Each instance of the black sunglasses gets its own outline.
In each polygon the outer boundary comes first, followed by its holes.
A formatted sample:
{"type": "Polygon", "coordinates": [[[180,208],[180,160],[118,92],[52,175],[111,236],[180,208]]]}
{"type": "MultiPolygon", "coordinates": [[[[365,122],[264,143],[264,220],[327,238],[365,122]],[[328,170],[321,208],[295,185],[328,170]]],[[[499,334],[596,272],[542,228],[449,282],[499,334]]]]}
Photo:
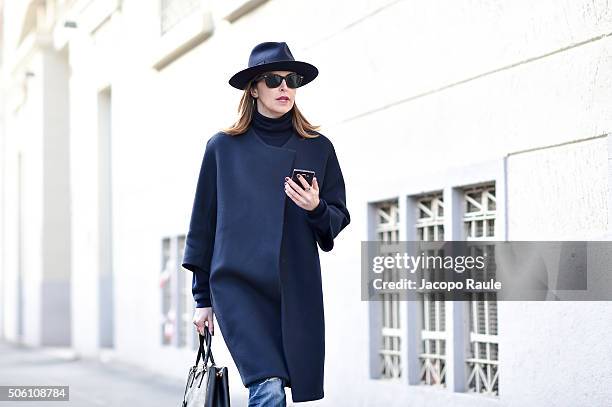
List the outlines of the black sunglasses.
{"type": "Polygon", "coordinates": [[[280,75],[272,73],[268,73],[260,75],[255,78],[255,82],[265,78],[265,83],[268,88],[275,88],[281,85],[283,78],[285,80],[287,87],[292,88],[297,88],[301,86],[303,82],[304,77],[296,73],[292,72],[285,76],[284,77],[280,75]]]}

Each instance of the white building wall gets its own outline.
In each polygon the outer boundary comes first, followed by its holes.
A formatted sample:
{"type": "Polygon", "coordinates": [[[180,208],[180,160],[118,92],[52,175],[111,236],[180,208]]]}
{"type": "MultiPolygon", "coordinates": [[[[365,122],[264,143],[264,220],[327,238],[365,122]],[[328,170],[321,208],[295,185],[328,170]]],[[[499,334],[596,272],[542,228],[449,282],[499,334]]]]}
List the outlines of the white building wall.
{"type": "MultiPolygon", "coordinates": [[[[111,87],[111,140],[115,357],[182,378],[193,358],[192,350],[161,346],[159,330],[159,283],[161,238],[186,232],[204,143],[220,128],[232,124],[240,93],[226,84],[231,74],[245,66],[251,48],[260,41],[287,41],[297,59],[310,61],[321,70],[317,80],[296,93],[299,107],[335,144],[347,186],[347,203],[353,221],[338,241],[333,253],[321,253],[326,313],[326,353],[325,400],[312,404],[333,406],[468,405],[473,406],[582,405],[588,395],[596,406],[612,400],[612,374],[585,366],[605,366],[612,352],[605,340],[610,312],[605,302],[584,303],[502,302],[499,309],[501,371],[499,400],[369,378],[368,304],[360,301],[360,240],[367,240],[367,203],[411,189],[410,181],[422,177],[424,185],[435,174],[526,150],[569,142],[576,143],[508,156],[508,240],[596,239],[608,230],[607,165],[604,137],[581,141],[612,132],[607,110],[612,94],[612,38],[612,12],[605,1],[446,1],[424,2],[402,1],[266,2],[231,24],[220,20],[231,7],[219,0],[210,2],[214,31],[211,37],[160,71],[154,69],[164,43],[157,38],[157,3],[95,1],[101,11],[85,11],[77,29],[55,29],[52,40],[67,46],[70,69],[70,231],[63,231],[71,240],[71,345],[84,356],[100,353],[98,277],[101,271],[100,246],[98,165],[101,160],[97,101],[99,92],[111,87]]],[[[35,316],[40,307],[41,232],[42,132],[39,112],[23,116],[7,115],[5,237],[16,236],[15,182],[12,173],[18,148],[24,150],[24,268],[26,276],[26,342],[35,343],[42,322],[35,316]]],[[[16,339],[16,242],[6,237],[3,278],[5,298],[4,325],[7,338],[16,339]]],[[[231,367],[233,390],[242,391],[239,377],[218,330],[215,339],[215,360],[231,367]]],[[[27,109],[40,109],[42,85],[30,78],[27,109]]],[[[6,8],[7,15],[23,13],[6,8]]],[[[30,69],[43,69],[33,61],[30,69]]]]}
{"type": "MultiPolygon", "coordinates": [[[[5,270],[5,261],[6,257],[4,253],[5,241],[5,227],[6,223],[4,210],[5,206],[6,186],[5,187],[6,173],[6,155],[5,102],[5,96],[6,94],[4,82],[0,80],[0,341],[5,337],[5,311],[6,307],[5,302],[5,273],[2,271],[5,270]]],[[[3,55],[0,51],[0,76],[2,72],[3,55]]],[[[0,30],[0,47],[4,42],[4,38],[2,30],[0,30]]],[[[4,25],[4,18],[0,12],[0,24],[4,25]]]]}
{"type": "MultiPolygon", "coordinates": [[[[609,301],[517,302],[503,302],[499,308],[500,342],[500,358],[503,371],[502,400],[509,405],[608,405],[612,399],[610,392],[611,375],[584,366],[606,365],[612,362],[612,343],[607,339],[610,333],[608,321],[612,320],[612,309],[609,301]]],[[[608,228],[607,153],[607,137],[597,137],[589,140],[510,155],[508,162],[508,190],[509,240],[602,240],[608,228]]],[[[590,288],[599,281],[592,271],[608,268],[596,267],[589,258],[588,284],[590,288]]]]}
{"type": "Polygon", "coordinates": [[[47,48],[40,54],[44,61],[44,82],[42,122],[43,139],[42,186],[44,195],[41,231],[38,237],[42,237],[43,280],[41,284],[41,300],[40,309],[42,334],[40,340],[44,345],[66,346],[71,344],[70,310],[70,278],[71,274],[70,261],[70,222],[69,145],[69,130],[68,67],[65,52],[58,52],[47,48]]]}
{"type": "Polygon", "coordinates": [[[118,15],[109,15],[108,28],[104,25],[93,36],[88,28],[80,26],[72,32],[66,32],[69,37],[71,75],[70,90],[70,102],[74,113],[70,118],[70,149],[72,216],[72,260],[71,265],[73,272],[71,291],[72,299],[72,342],[75,349],[84,355],[91,356],[99,352],[101,334],[99,324],[101,312],[100,283],[101,265],[105,259],[101,259],[100,248],[101,228],[99,221],[102,200],[99,179],[103,158],[100,146],[100,128],[98,112],[98,93],[110,85],[115,77],[117,63],[125,64],[125,60],[115,53],[110,53],[98,43],[110,29],[117,26],[118,15]]]}
{"type": "Polygon", "coordinates": [[[68,294],[66,290],[69,285],[69,208],[67,152],[67,121],[68,107],[66,103],[67,71],[63,55],[49,49],[50,42],[42,9],[33,2],[4,3],[2,76],[6,101],[4,113],[6,136],[4,147],[6,190],[6,198],[2,207],[3,217],[8,220],[3,227],[7,238],[3,244],[3,266],[4,322],[5,338],[31,345],[66,345],[70,344],[68,294]]]}
{"type": "Polygon", "coordinates": [[[42,58],[35,55],[29,61],[30,72],[35,75],[27,79],[27,92],[21,105],[11,107],[16,108],[10,120],[7,116],[7,176],[13,182],[7,183],[7,196],[21,195],[21,208],[16,207],[16,199],[6,198],[6,218],[11,220],[6,225],[6,235],[16,239],[8,239],[5,262],[6,294],[7,310],[14,311],[8,313],[6,320],[6,336],[10,339],[20,338],[24,343],[35,345],[41,344],[42,334],[42,311],[41,307],[43,278],[42,258],[43,244],[42,236],[44,203],[43,178],[43,129],[41,120],[43,87],[42,58]],[[18,153],[21,158],[21,186],[15,182],[19,166],[18,153]]]}
{"type": "MultiPolygon", "coordinates": [[[[366,206],[359,203],[390,197],[412,188],[406,181],[422,177],[424,185],[433,173],[461,167],[521,150],[593,137],[611,132],[605,111],[610,95],[610,39],[601,35],[610,32],[610,9],[589,10],[585,4],[582,12],[570,12],[577,3],[558,2],[524,12],[526,3],[496,2],[496,9],[455,2],[438,7],[423,3],[429,12],[411,2],[399,3],[376,23],[382,12],[348,29],[328,41],[334,43],[320,59],[331,83],[319,86],[345,98],[337,110],[322,106],[329,114],[346,113],[337,117],[331,130],[342,162],[349,188],[348,203],[352,202],[353,226],[365,232],[366,206]],[[333,54],[345,45],[354,47],[343,56],[352,55],[354,49],[378,50],[378,59],[363,53],[356,57],[353,86],[342,88],[341,73],[343,66],[333,54]],[[423,15],[439,15],[435,26],[425,27],[418,21],[430,23],[423,15]],[[396,46],[367,47],[368,41],[380,43],[383,37],[396,46]],[[393,72],[405,73],[406,85],[393,81],[393,72]],[[359,113],[368,112],[368,104],[387,108],[357,117],[359,113]],[[388,80],[372,81],[374,77],[388,80]]],[[[593,403],[604,405],[612,400],[609,390],[612,377],[581,367],[582,361],[609,360],[612,350],[600,340],[609,332],[601,323],[611,315],[607,302],[558,304],[505,302],[499,304],[501,374],[499,402],[503,405],[580,405],[593,403]],[[599,332],[585,341],[585,335],[574,332],[569,340],[566,326],[568,322],[581,332],[599,332]],[[542,346],[550,341],[552,331],[562,338],[553,346],[542,346]],[[545,369],[560,360],[566,369],[545,369]],[[541,329],[512,329],[523,326],[541,329]],[[569,313],[572,308],[585,311],[569,313]]],[[[600,239],[607,229],[606,200],[606,149],[604,138],[594,148],[570,145],[563,158],[542,167],[540,161],[531,160],[527,169],[519,170],[515,158],[509,157],[508,183],[524,194],[508,191],[508,240],[600,239]],[[546,177],[557,165],[563,173],[550,186],[546,177]],[[539,209],[550,207],[546,213],[529,209],[532,200],[539,209]],[[533,200],[525,199],[535,190],[537,195],[533,200]]],[[[474,405],[476,400],[429,389],[408,389],[398,397],[397,386],[383,385],[367,379],[368,361],[353,357],[367,347],[367,339],[356,334],[366,312],[365,303],[360,313],[347,313],[359,299],[358,283],[341,272],[326,274],[326,287],[340,287],[347,296],[337,296],[325,316],[335,324],[328,328],[327,344],[337,351],[328,363],[328,383],[343,383],[359,390],[350,401],[378,399],[390,405],[443,405],[451,402],[460,405],[474,405]]],[[[338,270],[359,269],[348,258],[338,270]]],[[[338,403],[345,400],[339,391],[328,396],[338,403]]]]}

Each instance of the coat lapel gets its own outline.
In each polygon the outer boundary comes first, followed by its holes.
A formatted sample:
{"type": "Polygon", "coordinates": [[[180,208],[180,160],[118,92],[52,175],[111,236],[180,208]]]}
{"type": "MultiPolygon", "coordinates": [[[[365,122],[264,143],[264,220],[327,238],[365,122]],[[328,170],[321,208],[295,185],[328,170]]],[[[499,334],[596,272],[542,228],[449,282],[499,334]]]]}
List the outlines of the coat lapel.
{"type": "MultiPolygon", "coordinates": [[[[257,229],[249,232],[254,236],[259,236],[262,244],[274,252],[275,265],[278,265],[280,254],[283,231],[283,226],[285,222],[287,202],[290,198],[284,193],[284,176],[291,176],[296,159],[299,137],[295,134],[281,147],[268,145],[255,134],[251,128],[246,133],[238,137],[243,137],[242,142],[246,144],[240,148],[241,152],[239,160],[232,165],[242,174],[241,178],[236,175],[233,179],[241,179],[236,186],[240,195],[244,196],[244,201],[234,201],[241,209],[235,208],[235,213],[241,213],[246,205],[255,205],[257,214],[256,219],[250,219],[240,224],[249,224],[257,229]]],[[[253,210],[248,209],[249,216],[253,216],[253,210]]]]}

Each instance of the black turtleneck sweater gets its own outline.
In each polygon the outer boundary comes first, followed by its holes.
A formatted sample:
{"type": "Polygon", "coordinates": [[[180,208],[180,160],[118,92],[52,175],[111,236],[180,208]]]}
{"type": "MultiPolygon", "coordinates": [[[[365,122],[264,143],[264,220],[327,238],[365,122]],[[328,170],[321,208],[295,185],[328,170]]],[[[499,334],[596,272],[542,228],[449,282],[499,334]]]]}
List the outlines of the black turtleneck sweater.
{"type": "Polygon", "coordinates": [[[265,143],[279,147],[285,144],[293,134],[293,127],[292,120],[293,108],[278,118],[271,118],[263,115],[255,108],[253,115],[251,124],[256,133],[265,143]]]}

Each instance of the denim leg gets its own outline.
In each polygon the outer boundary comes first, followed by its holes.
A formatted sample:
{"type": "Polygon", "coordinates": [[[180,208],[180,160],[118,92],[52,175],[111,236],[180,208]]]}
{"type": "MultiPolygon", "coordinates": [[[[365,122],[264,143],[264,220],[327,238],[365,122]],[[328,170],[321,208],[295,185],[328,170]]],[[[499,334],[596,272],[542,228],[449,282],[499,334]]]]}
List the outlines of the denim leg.
{"type": "Polygon", "coordinates": [[[256,382],[249,386],[249,398],[248,407],[286,407],[286,396],[283,384],[283,379],[278,377],[271,377],[269,378],[263,379],[256,382]]]}

